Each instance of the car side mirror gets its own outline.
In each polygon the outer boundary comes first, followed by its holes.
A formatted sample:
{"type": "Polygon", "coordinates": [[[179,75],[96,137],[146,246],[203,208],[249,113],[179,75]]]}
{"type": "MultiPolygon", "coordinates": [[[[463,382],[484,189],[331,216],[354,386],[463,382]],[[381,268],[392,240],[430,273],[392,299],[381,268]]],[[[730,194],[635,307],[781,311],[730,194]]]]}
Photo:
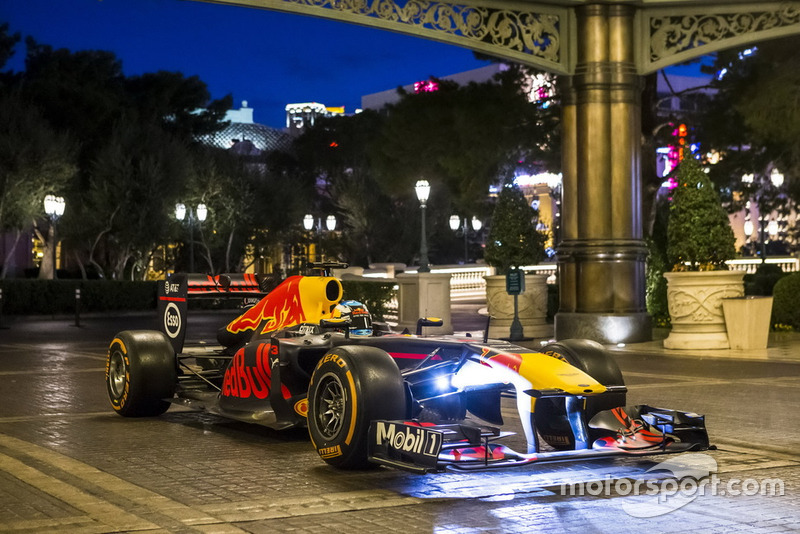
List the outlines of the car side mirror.
{"type": "Polygon", "coordinates": [[[417,320],[416,335],[422,335],[422,327],[438,327],[443,325],[443,319],[435,317],[424,317],[417,320]]]}

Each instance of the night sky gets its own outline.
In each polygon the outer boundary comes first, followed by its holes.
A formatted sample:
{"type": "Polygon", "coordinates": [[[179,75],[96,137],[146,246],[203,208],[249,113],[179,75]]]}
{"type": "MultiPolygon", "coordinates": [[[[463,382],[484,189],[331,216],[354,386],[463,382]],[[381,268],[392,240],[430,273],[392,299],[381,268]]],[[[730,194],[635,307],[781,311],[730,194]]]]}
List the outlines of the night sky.
{"type": "MultiPolygon", "coordinates": [[[[344,106],[349,114],[359,107],[361,96],[397,87],[434,76],[444,76],[484,66],[486,62],[478,61],[469,50],[380,30],[304,16],[185,0],[0,0],[0,23],[9,22],[11,32],[33,37],[39,43],[72,50],[110,50],[121,60],[126,76],[162,70],[181,72],[187,76],[198,75],[208,86],[214,99],[232,93],[235,109],[246,99],[255,112],[255,121],[275,127],[284,127],[286,103],[315,101],[330,106],[344,106]]],[[[14,56],[4,69],[24,70],[25,46],[20,43],[14,56]]]]}

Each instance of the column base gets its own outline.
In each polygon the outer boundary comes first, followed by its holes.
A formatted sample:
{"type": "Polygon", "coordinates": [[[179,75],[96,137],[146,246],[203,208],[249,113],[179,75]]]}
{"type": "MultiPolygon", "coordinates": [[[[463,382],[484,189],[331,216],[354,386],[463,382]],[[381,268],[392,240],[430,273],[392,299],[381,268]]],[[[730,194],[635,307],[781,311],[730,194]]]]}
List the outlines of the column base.
{"type": "Polygon", "coordinates": [[[644,312],[627,314],[608,314],[590,313],[558,312],[555,317],[555,336],[558,340],[574,338],[589,339],[605,344],[648,342],[652,340],[652,323],[650,315],[644,312]]]}

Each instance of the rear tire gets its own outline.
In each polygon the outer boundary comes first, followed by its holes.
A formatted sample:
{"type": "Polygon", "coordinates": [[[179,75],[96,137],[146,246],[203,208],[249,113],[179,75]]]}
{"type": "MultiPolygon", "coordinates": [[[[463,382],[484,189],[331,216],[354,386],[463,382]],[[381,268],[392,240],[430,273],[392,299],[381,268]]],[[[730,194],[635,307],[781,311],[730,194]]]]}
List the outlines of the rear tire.
{"type": "Polygon", "coordinates": [[[142,417],[162,415],[170,406],[168,400],[174,396],[177,381],[176,358],[171,344],[164,334],[158,331],[123,331],[118,334],[109,346],[106,369],[106,381],[108,396],[114,410],[122,416],[131,417],[142,417]]]}
{"type": "Polygon", "coordinates": [[[308,428],[312,443],[322,459],[329,464],[344,469],[362,469],[373,465],[368,462],[368,433],[371,420],[396,420],[404,418],[406,401],[402,376],[394,360],[385,352],[377,348],[365,346],[344,346],[332,349],[320,360],[313,372],[308,395],[308,428]]]}
{"type": "MultiPolygon", "coordinates": [[[[612,356],[596,341],[581,339],[569,339],[550,344],[542,348],[541,352],[565,361],[583,371],[605,386],[625,386],[623,376],[612,356]]],[[[536,409],[536,426],[543,440],[553,447],[560,450],[570,450],[575,448],[575,440],[566,415],[565,398],[551,398],[537,400],[536,409]]],[[[626,405],[626,393],[611,393],[585,399],[585,407],[584,414],[586,423],[598,412],[626,405]]],[[[608,433],[588,427],[590,442],[608,433]]]]}

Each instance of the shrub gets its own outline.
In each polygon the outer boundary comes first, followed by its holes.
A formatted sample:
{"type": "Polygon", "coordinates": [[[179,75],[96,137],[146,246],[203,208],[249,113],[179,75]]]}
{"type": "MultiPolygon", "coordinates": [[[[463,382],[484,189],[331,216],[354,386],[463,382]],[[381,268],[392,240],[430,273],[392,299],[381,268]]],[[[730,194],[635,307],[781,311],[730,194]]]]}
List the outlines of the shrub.
{"type": "Polygon", "coordinates": [[[710,180],[697,161],[691,156],[687,156],[681,161],[678,171],[678,186],[673,193],[673,202],[670,209],[667,233],[667,257],[673,271],[724,270],[728,268],[725,262],[735,256],[735,239],[728,217],[723,208],[718,194],[710,180]]]}
{"type": "Polygon", "coordinates": [[[773,291],[773,300],[772,323],[775,324],[792,326],[796,330],[800,330],[800,305],[797,304],[800,299],[800,273],[792,273],[781,278],[775,285],[773,291]]]}
{"type": "Polygon", "coordinates": [[[342,280],[343,292],[343,300],[351,299],[361,302],[367,306],[374,319],[383,321],[388,311],[388,304],[394,296],[395,290],[394,291],[395,282],[391,282],[379,279],[374,281],[348,280],[342,280]]]}
{"type": "Polygon", "coordinates": [[[758,268],[755,274],[745,276],[745,294],[749,295],[764,296],[769,296],[773,295],[773,290],[775,285],[780,279],[786,275],[778,265],[762,263],[758,268]]]}
{"type": "Polygon", "coordinates": [[[156,282],[136,282],[101,280],[45,280],[11,279],[0,282],[3,292],[3,313],[23,315],[50,314],[70,314],[75,312],[75,289],[81,289],[80,312],[99,312],[123,310],[133,311],[148,310],[156,310],[156,282]]]}
{"type": "Polygon", "coordinates": [[[542,261],[545,256],[544,246],[547,236],[536,229],[535,221],[539,213],[528,204],[522,192],[516,186],[506,185],[498,195],[489,230],[484,256],[486,263],[496,268],[499,274],[505,274],[512,268],[536,264],[542,261]]]}

